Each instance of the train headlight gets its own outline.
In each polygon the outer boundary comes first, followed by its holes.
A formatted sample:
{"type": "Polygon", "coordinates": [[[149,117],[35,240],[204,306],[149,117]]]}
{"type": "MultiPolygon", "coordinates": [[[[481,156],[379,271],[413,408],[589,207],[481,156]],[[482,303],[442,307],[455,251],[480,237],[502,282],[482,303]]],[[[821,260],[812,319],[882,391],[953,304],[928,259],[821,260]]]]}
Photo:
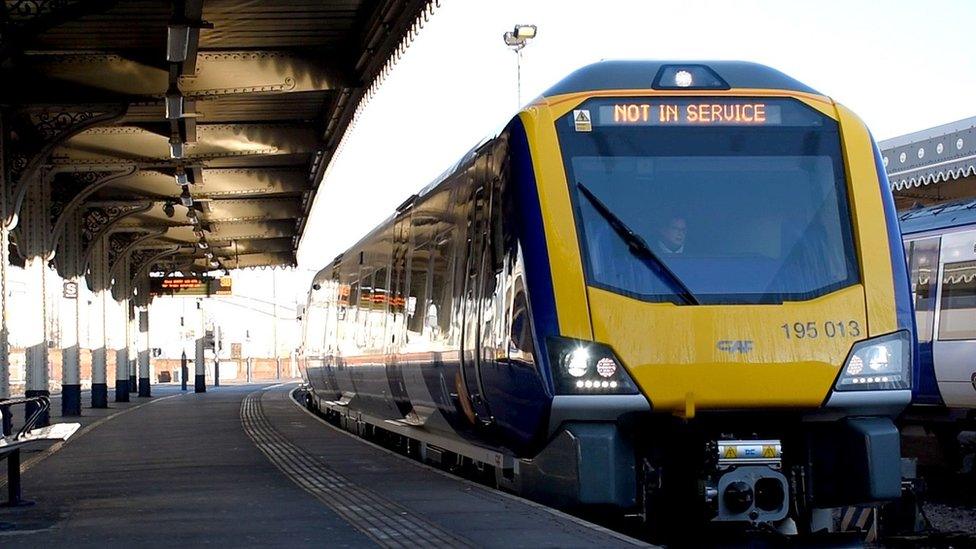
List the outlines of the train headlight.
{"type": "Polygon", "coordinates": [[[689,65],[665,65],[660,68],[652,83],[653,89],[721,89],[725,90],[730,89],[729,84],[717,74],[714,70],[707,66],[699,64],[691,64],[689,65]]]}
{"type": "Polygon", "coordinates": [[[605,345],[593,342],[557,337],[548,339],[548,350],[553,368],[553,378],[557,394],[638,394],[637,388],[627,372],[611,349],[605,345]]]}
{"type": "Polygon", "coordinates": [[[577,378],[583,377],[587,372],[589,365],[589,350],[585,347],[579,347],[564,354],[561,358],[561,365],[570,376],[577,378]]]}
{"type": "Polygon", "coordinates": [[[895,333],[859,342],[853,348],[836,383],[836,390],[845,391],[888,390],[911,389],[911,366],[912,360],[911,337],[908,331],[900,331],[895,333]]]}

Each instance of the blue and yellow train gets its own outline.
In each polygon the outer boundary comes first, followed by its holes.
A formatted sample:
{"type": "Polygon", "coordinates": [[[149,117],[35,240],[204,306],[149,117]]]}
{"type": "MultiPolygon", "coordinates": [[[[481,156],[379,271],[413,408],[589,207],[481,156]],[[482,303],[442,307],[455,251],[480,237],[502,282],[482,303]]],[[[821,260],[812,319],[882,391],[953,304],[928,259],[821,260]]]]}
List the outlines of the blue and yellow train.
{"type": "Polygon", "coordinates": [[[915,339],[908,281],[894,207],[876,146],[864,124],[847,108],[768,66],[737,62],[684,63],[620,61],[595,63],[569,75],[516,115],[501,132],[480,144],[314,277],[305,318],[303,369],[313,405],[358,432],[393,432],[428,460],[458,460],[491,470],[502,487],[565,507],[583,506],[642,514],[652,527],[705,522],[779,525],[783,530],[810,530],[820,509],[896,499],[900,493],[899,435],[892,420],[911,400],[915,339]]]}

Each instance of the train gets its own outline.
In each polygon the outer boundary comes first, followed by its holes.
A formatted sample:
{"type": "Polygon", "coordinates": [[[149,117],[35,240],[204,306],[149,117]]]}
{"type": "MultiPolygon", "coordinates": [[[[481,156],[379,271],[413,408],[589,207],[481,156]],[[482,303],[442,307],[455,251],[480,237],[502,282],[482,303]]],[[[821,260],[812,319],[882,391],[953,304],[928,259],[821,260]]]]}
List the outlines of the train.
{"type": "Polygon", "coordinates": [[[829,528],[832,508],[892,501],[901,495],[900,440],[894,420],[911,401],[917,357],[912,298],[895,207],[877,146],[863,122],[845,106],[775,69],[748,62],[603,61],[580,68],[543,93],[426,187],[405,199],[393,214],[314,276],[305,310],[301,367],[310,405],[352,431],[395,435],[427,462],[466,463],[493,477],[503,489],[566,509],[638,516],[653,539],[670,539],[708,528],[769,529],[797,535],[829,528]]]}
{"type": "Polygon", "coordinates": [[[954,468],[960,466],[961,455],[957,437],[962,430],[976,430],[976,199],[967,199],[904,211],[899,217],[910,276],[913,305],[915,311],[919,354],[912,407],[901,419],[906,426],[922,426],[937,436],[948,465],[954,468]]]}

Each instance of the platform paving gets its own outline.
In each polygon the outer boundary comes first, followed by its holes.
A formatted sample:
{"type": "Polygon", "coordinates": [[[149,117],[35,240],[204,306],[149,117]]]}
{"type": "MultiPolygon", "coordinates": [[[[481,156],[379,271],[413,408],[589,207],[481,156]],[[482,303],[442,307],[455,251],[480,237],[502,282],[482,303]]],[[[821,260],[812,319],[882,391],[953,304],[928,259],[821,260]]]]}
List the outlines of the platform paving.
{"type": "Polygon", "coordinates": [[[32,507],[0,510],[0,547],[73,546],[274,546],[365,547],[388,546],[561,547],[606,547],[638,545],[633,541],[572,517],[465,480],[461,480],[386,451],[340,431],[307,413],[288,397],[295,384],[223,386],[201,394],[181,394],[177,387],[155,387],[153,399],[138,399],[84,416],[82,432],[55,452],[25,457],[32,465],[24,474],[25,496],[35,501],[32,507]]]}

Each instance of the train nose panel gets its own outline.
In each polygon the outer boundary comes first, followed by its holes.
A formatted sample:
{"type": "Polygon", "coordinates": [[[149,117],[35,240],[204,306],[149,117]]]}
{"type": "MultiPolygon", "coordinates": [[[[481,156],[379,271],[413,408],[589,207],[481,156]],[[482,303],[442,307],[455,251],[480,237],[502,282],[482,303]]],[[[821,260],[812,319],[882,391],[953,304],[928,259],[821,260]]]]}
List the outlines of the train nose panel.
{"type": "Polygon", "coordinates": [[[645,302],[596,288],[589,288],[589,301],[595,339],[613,348],[637,384],[658,411],[670,411],[679,415],[693,414],[695,409],[774,408],[819,408],[830,392],[841,366],[854,343],[867,337],[864,294],[860,286],[853,286],[810,301],[763,305],[701,306],[645,302]]]}

